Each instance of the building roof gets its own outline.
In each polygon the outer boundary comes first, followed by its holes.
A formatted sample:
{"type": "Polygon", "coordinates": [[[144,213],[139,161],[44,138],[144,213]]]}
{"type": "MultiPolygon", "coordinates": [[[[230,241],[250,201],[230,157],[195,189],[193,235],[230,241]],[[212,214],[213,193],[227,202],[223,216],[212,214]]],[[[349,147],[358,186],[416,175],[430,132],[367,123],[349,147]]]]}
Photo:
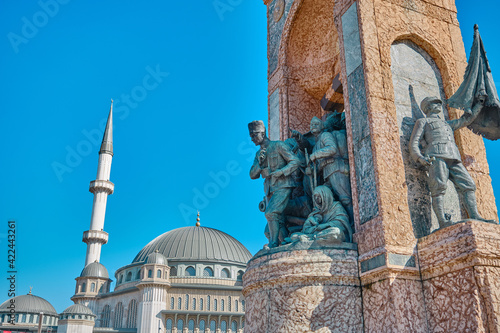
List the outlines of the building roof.
{"type": "Polygon", "coordinates": [[[141,250],[134,259],[132,263],[144,262],[149,254],[154,253],[156,249],[169,260],[180,261],[218,261],[229,262],[246,265],[252,256],[251,254],[241,243],[231,236],[221,231],[206,227],[192,226],[194,227],[185,227],[172,230],[161,235],[154,239],[141,250]]]}
{"type": "Polygon", "coordinates": [[[88,264],[82,271],[80,275],[80,277],[97,277],[102,278],[109,279],[109,275],[107,270],[104,265],[96,261],[95,262],[88,264]]]}
{"type": "Polygon", "coordinates": [[[38,313],[42,312],[47,315],[52,315],[57,316],[57,313],[54,307],[46,300],[40,297],[34,295],[30,294],[17,296],[8,300],[4,302],[0,305],[0,313],[10,312],[9,306],[12,304],[10,300],[13,300],[15,305],[15,313],[38,313]]]}
{"type": "Polygon", "coordinates": [[[151,264],[157,264],[164,265],[168,265],[168,263],[167,259],[163,254],[158,252],[158,250],[155,250],[155,252],[149,254],[147,257],[146,263],[151,264]]]}
{"type": "Polygon", "coordinates": [[[63,314],[75,314],[90,315],[95,316],[91,310],[87,307],[82,304],[74,304],[70,306],[67,309],[63,311],[63,314]]]}

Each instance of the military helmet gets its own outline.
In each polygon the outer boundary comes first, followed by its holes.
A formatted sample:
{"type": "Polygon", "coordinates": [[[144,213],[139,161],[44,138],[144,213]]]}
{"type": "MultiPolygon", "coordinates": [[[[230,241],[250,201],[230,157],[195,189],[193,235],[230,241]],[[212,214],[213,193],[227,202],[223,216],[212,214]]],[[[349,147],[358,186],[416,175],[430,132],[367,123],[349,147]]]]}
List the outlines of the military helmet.
{"type": "Polygon", "coordinates": [[[441,99],[437,97],[433,96],[429,97],[427,97],[423,99],[420,105],[421,110],[425,113],[427,114],[427,111],[430,104],[434,102],[439,102],[443,103],[441,99]]]}

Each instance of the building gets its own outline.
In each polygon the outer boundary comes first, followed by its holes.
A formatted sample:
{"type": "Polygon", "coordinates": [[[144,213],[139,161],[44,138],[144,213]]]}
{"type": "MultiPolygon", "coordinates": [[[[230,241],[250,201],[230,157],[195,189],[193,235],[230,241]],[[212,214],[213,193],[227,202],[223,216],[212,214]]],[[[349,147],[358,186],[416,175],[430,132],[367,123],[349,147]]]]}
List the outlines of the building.
{"type": "Polygon", "coordinates": [[[75,294],[70,298],[75,304],[58,314],[49,302],[31,294],[18,296],[3,303],[0,307],[1,328],[7,331],[37,331],[40,313],[44,314],[42,321],[42,332],[77,333],[106,332],[168,333],[183,332],[243,332],[244,322],[245,301],[242,295],[242,277],[251,254],[240,242],[222,231],[201,226],[198,214],[196,226],[174,229],[155,238],[141,250],[129,264],[118,269],[115,273],[116,287],[111,291],[112,280],[105,266],[100,262],[101,246],[107,243],[108,235],[104,230],[107,196],[113,193],[114,185],[109,179],[113,154],[113,115],[111,107],[101,147],[96,180],[92,181],[89,189],[94,195],[90,229],[83,233],[83,240],[87,245],[85,265],[76,281],[75,294]],[[16,303],[15,325],[8,324],[11,301],[16,303]]]}

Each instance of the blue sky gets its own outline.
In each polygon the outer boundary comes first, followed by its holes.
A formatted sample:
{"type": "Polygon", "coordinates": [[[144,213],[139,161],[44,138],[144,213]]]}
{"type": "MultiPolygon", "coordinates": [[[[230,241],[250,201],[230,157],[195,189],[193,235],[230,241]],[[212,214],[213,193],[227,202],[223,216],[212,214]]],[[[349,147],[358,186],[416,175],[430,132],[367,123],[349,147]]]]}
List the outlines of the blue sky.
{"type": "MultiPolygon", "coordinates": [[[[116,191],[108,200],[105,230],[110,234],[109,243],[103,246],[101,260],[112,276],[117,268],[129,264],[142,247],[158,235],[175,228],[195,224],[195,208],[200,208],[202,225],[219,229],[237,238],[254,254],[266,241],[263,234],[265,219],[256,207],[263,195],[262,181],[251,181],[247,174],[256,149],[248,139],[247,122],[257,119],[267,120],[267,57],[266,8],[261,0],[221,1],[227,5],[225,13],[217,12],[212,1],[185,2],[89,1],[68,0],[57,7],[46,7],[52,15],[41,16],[42,6],[36,1],[0,0],[0,65],[0,126],[2,161],[0,167],[3,189],[0,193],[1,246],[5,257],[0,267],[6,273],[6,220],[17,220],[17,294],[25,294],[33,285],[33,293],[46,298],[61,312],[72,303],[69,298],[74,292],[75,279],[83,269],[86,247],[81,241],[83,231],[89,229],[92,200],[87,184],[96,177],[99,142],[111,99],[115,99],[114,153],[111,177],[116,191]],[[203,200],[196,194],[207,189],[213,191],[203,200]]],[[[456,0],[467,54],[472,42],[473,24],[478,23],[489,57],[494,77],[500,79],[500,50],[497,34],[497,16],[500,6],[497,2],[456,0]]],[[[486,142],[494,188],[499,194],[500,180],[498,142],[486,142]]],[[[0,279],[0,301],[7,299],[7,280],[0,279]]]]}

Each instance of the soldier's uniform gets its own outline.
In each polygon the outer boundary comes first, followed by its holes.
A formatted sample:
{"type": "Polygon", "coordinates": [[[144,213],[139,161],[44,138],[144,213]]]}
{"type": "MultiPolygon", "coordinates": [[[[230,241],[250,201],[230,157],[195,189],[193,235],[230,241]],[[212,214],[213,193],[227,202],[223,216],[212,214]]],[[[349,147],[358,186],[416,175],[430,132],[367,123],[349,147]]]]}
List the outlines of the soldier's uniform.
{"type": "Polygon", "coordinates": [[[421,139],[423,138],[427,144],[424,151],[424,155],[435,159],[429,168],[429,174],[428,183],[431,196],[434,197],[445,194],[448,178],[453,182],[458,192],[475,191],[476,187],[473,180],[462,163],[459,151],[454,140],[453,130],[450,124],[455,127],[456,121],[447,122],[439,118],[422,118],[416,121],[414,131],[412,134],[410,145],[410,150],[412,157],[416,160],[423,157],[418,146],[421,139]]]}
{"type": "Polygon", "coordinates": [[[283,212],[287,205],[293,188],[297,186],[291,174],[299,167],[299,160],[297,156],[293,154],[289,146],[285,143],[281,141],[270,141],[266,148],[264,161],[259,164],[259,157],[261,150],[257,151],[250,173],[251,178],[258,178],[260,174],[263,174],[264,182],[264,190],[268,201],[265,213],[268,223],[277,223],[280,225],[284,225],[284,216],[283,212]],[[280,169],[284,175],[275,178],[274,183],[270,174],[280,169]]]}
{"type": "MultiPolygon", "coordinates": [[[[486,221],[478,214],[475,193],[476,187],[472,178],[462,163],[459,151],[456,145],[453,132],[458,129],[469,125],[481,110],[483,104],[478,104],[470,112],[455,120],[445,121],[436,116],[430,116],[423,118],[417,120],[410,139],[410,154],[417,162],[421,159],[431,163],[428,170],[428,184],[432,199],[433,208],[441,228],[449,224],[446,220],[444,210],[444,195],[446,191],[448,178],[453,182],[458,192],[462,194],[464,206],[470,218],[486,221]],[[424,156],[420,150],[419,143],[423,138],[427,144],[424,150],[424,156]],[[430,161],[428,158],[435,159],[430,161]]],[[[421,104],[421,108],[426,114],[437,110],[436,103],[443,103],[438,97],[426,97],[421,104]]]]}
{"type": "Polygon", "coordinates": [[[325,132],[321,133],[313,149],[313,153],[317,156],[318,169],[323,172],[323,179],[331,188],[348,213],[351,223],[353,223],[353,211],[351,189],[350,185],[348,156],[347,147],[347,142],[344,129],[344,131],[325,132]]]}

